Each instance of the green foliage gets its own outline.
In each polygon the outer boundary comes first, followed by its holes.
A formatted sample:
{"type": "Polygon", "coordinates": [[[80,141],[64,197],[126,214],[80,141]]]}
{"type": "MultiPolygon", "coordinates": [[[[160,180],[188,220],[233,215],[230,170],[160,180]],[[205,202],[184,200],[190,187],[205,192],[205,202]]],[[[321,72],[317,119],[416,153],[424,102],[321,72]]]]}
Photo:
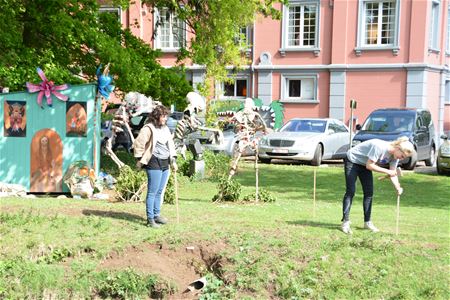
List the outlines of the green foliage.
{"type": "Polygon", "coordinates": [[[203,153],[203,158],[205,162],[205,170],[207,178],[213,180],[217,180],[227,175],[228,174],[231,158],[223,153],[215,153],[206,149],[203,153]]]}
{"type": "Polygon", "coordinates": [[[185,159],[182,155],[178,155],[177,158],[178,173],[184,176],[189,176],[190,162],[193,158],[193,154],[189,151],[186,151],[185,154],[185,159]]]}
{"type": "Polygon", "coordinates": [[[206,277],[207,284],[202,291],[199,298],[201,300],[227,299],[235,299],[236,294],[236,290],[231,286],[223,284],[224,282],[212,274],[208,273],[205,277],[206,277]]]}
{"type": "MultiPolygon", "coordinates": [[[[137,194],[142,184],[146,183],[146,176],[145,172],[141,170],[139,171],[134,170],[126,165],[120,169],[119,175],[117,178],[117,182],[115,186],[116,191],[120,199],[124,201],[130,201],[133,196],[137,194]]],[[[134,200],[141,200],[138,198],[134,200]]]]}
{"type": "MultiPolygon", "coordinates": [[[[101,165],[100,167],[102,171],[115,177],[120,175],[120,171],[116,163],[107,155],[103,153],[101,155],[101,165]]],[[[136,160],[133,155],[132,153],[128,153],[128,152],[124,150],[120,150],[115,152],[115,153],[120,160],[126,165],[132,169],[132,170],[139,171],[136,166],[136,160]]]]}
{"type": "Polygon", "coordinates": [[[73,254],[71,250],[64,247],[60,248],[52,249],[47,255],[40,257],[39,257],[37,261],[43,263],[52,264],[56,262],[60,262],[66,258],[69,257],[73,256],[73,254]]]}
{"type": "MultiPolygon", "coordinates": [[[[259,191],[258,196],[258,200],[267,203],[271,203],[276,201],[276,198],[272,193],[265,189],[260,188],[259,191]]],[[[244,195],[243,201],[246,202],[250,202],[255,201],[255,193],[253,193],[245,196],[244,195]]]]}
{"type": "Polygon", "coordinates": [[[137,273],[132,269],[129,268],[123,271],[113,272],[101,271],[96,277],[96,285],[95,290],[98,295],[103,298],[124,299],[140,298],[141,297],[146,298],[151,295],[160,298],[167,297],[169,294],[174,292],[173,288],[170,284],[161,282],[156,276],[150,275],[147,276],[137,273]]]}
{"type": "Polygon", "coordinates": [[[214,202],[218,201],[237,202],[239,201],[242,187],[241,188],[241,184],[234,179],[232,177],[229,181],[226,175],[219,180],[219,184],[217,186],[218,194],[215,195],[212,200],[214,202]]]}
{"type": "Polygon", "coordinates": [[[110,121],[113,120],[114,116],[113,114],[102,112],[101,115],[101,120],[102,122],[106,121],[110,121]]]}
{"type": "MultiPolygon", "coordinates": [[[[181,109],[185,106],[185,95],[192,89],[186,79],[183,68],[164,69],[157,61],[161,53],[152,49],[128,30],[123,30],[116,17],[111,14],[100,13],[98,1],[86,0],[37,0],[33,1],[19,0],[1,1],[0,18],[6,22],[1,22],[0,29],[0,86],[9,86],[11,91],[23,90],[25,82],[41,82],[36,72],[36,67],[41,67],[48,78],[58,84],[67,83],[76,84],[87,81],[94,81],[98,63],[110,63],[110,73],[115,76],[114,85],[123,92],[138,91],[150,96],[166,105],[174,104],[181,109]]],[[[121,0],[111,1],[126,10],[130,1],[121,0]]]]}
{"type": "Polygon", "coordinates": [[[189,49],[181,52],[180,60],[189,57],[194,63],[206,66],[206,87],[203,89],[204,95],[208,95],[210,91],[208,84],[211,84],[213,77],[215,80],[224,81],[229,80],[227,66],[231,65],[235,67],[235,71],[239,70],[244,65],[248,63],[248,59],[243,53],[249,47],[250,41],[245,40],[245,37],[240,34],[240,29],[244,27],[252,25],[255,20],[261,15],[275,19],[279,19],[282,16],[280,10],[274,8],[274,4],[279,3],[288,3],[288,0],[280,0],[244,1],[238,0],[216,1],[183,1],[161,0],[144,0],[148,4],[161,8],[163,7],[175,12],[178,17],[184,20],[195,36],[192,40],[189,49]]]}
{"type": "Polygon", "coordinates": [[[168,181],[165,192],[164,197],[164,204],[171,204],[171,205],[175,204],[175,194],[174,177],[174,173],[172,170],[168,181]]]}

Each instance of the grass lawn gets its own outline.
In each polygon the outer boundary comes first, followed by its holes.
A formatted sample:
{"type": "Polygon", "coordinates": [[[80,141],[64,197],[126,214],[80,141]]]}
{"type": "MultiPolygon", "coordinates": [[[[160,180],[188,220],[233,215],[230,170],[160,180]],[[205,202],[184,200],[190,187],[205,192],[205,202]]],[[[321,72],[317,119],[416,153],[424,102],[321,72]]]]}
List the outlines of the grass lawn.
{"type": "MultiPolygon", "coordinates": [[[[341,212],[341,201],[345,187],[342,167],[317,168],[316,209],[313,213],[313,167],[298,165],[260,165],[260,187],[267,189],[277,198],[277,202],[256,204],[212,203],[211,199],[217,193],[216,182],[204,181],[191,182],[185,178],[179,178],[179,200],[180,223],[176,225],[176,205],[163,205],[162,212],[172,222],[158,229],[145,228],[145,207],[143,203],[112,203],[104,201],[44,198],[34,199],[1,198],[0,232],[1,236],[0,265],[0,298],[18,299],[23,298],[140,298],[267,299],[337,298],[342,299],[449,299],[449,221],[450,177],[408,173],[400,180],[405,191],[401,198],[400,223],[400,234],[395,236],[396,212],[396,193],[388,180],[376,181],[372,220],[382,232],[374,234],[363,229],[362,193],[359,185],[351,213],[353,235],[348,236],[339,231],[341,212]],[[202,294],[195,296],[182,293],[188,282],[202,276],[207,276],[208,283],[202,294]]],[[[242,163],[235,179],[243,185],[243,196],[254,191],[254,172],[250,163],[242,163]]]]}

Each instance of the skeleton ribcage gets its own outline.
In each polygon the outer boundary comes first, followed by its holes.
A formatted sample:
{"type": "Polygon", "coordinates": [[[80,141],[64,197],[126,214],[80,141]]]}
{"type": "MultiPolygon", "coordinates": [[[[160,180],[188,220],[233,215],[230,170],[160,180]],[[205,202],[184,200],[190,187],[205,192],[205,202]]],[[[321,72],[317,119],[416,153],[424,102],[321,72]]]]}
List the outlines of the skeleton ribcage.
{"type": "Polygon", "coordinates": [[[177,124],[174,134],[174,140],[176,147],[177,148],[182,146],[188,134],[195,132],[198,128],[198,127],[202,125],[201,121],[195,116],[190,117],[187,115],[185,115],[182,120],[180,120],[177,124]]]}

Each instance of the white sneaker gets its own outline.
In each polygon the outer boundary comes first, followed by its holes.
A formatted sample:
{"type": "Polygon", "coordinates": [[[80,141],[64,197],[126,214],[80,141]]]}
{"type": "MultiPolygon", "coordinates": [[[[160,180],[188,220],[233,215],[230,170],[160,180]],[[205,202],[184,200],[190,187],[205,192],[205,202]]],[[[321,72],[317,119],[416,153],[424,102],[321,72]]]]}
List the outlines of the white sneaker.
{"type": "Polygon", "coordinates": [[[347,234],[352,234],[352,231],[350,227],[351,222],[349,221],[344,221],[341,226],[342,231],[347,234]]]}
{"type": "Polygon", "coordinates": [[[364,228],[367,229],[371,230],[374,233],[379,232],[379,229],[374,226],[374,225],[370,220],[369,222],[365,222],[364,224],[364,228]]]}

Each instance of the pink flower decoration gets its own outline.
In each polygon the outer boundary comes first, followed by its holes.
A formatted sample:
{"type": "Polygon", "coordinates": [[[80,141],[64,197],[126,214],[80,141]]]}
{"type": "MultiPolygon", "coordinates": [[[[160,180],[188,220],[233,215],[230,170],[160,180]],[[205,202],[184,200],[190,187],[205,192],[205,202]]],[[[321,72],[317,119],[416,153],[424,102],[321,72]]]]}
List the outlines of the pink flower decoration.
{"type": "Polygon", "coordinates": [[[29,93],[39,92],[37,99],[37,104],[43,108],[42,101],[43,96],[45,95],[47,102],[48,106],[52,107],[52,100],[51,96],[52,94],[57,98],[63,101],[69,100],[69,97],[58,92],[69,88],[70,87],[66,84],[55,86],[53,81],[48,81],[43,71],[39,68],[37,68],[38,74],[43,81],[39,84],[34,84],[27,82],[26,85],[29,93]]]}

